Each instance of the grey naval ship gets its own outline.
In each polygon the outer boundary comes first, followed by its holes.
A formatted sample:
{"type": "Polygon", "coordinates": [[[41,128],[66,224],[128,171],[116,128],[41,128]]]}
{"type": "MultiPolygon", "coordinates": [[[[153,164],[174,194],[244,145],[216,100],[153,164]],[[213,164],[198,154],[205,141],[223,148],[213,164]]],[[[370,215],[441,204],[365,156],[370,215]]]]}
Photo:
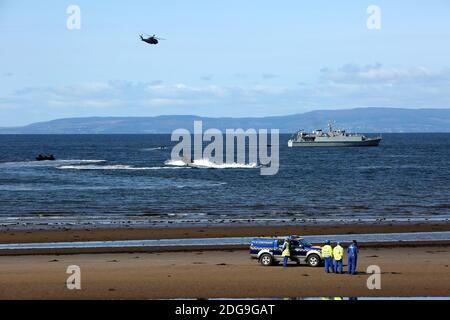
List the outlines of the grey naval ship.
{"type": "Polygon", "coordinates": [[[301,130],[294,134],[288,142],[288,147],[351,147],[374,146],[378,146],[382,139],[382,136],[372,137],[367,137],[360,134],[348,133],[344,130],[333,130],[331,122],[328,125],[328,132],[323,132],[321,129],[313,131],[312,133],[308,133],[301,130]]]}

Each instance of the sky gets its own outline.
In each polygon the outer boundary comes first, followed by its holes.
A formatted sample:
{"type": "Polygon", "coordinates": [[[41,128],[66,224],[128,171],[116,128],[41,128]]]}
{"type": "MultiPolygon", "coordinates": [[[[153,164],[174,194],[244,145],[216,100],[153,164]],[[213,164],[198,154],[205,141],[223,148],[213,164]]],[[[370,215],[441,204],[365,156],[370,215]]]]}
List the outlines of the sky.
{"type": "Polygon", "coordinates": [[[294,114],[320,109],[338,109],[360,107],[450,108],[450,0],[387,0],[299,1],[237,0],[217,1],[203,0],[127,1],[42,0],[38,2],[15,0],[0,0],[0,127],[18,126],[60,118],[98,116],[152,116],[166,114],[189,114],[218,117],[264,116],[294,114]],[[80,8],[80,29],[69,29],[66,24],[71,15],[67,10],[71,4],[80,8]],[[165,39],[156,47],[139,40],[140,33],[156,34],[165,39]],[[368,28],[367,21],[375,17],[367,9],[374,4],[379,9],[378,28],[368,28]]]}

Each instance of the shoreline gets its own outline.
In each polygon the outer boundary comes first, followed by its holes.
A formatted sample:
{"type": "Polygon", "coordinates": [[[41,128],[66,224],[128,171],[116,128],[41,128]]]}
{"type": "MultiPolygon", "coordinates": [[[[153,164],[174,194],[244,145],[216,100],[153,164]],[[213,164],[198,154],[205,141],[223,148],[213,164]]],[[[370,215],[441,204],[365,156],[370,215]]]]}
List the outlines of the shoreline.
{"type": "MultiPolygon", "coordinates": [[[[176,253],[209,252],[220,252],[243,251],[248,252],[249,245],[233,245],[205,246],[198,245],[192,246],[175,247],[171,246],[151,247],[122,247],[100,248],[76,248],[54,249],[32,249],[0,250],[0,257],[29,256],[44,256],[48,255],[63,256],[67,256],[90,255],[94,256],[104,254],[139,254],[137,253],[148,254],[176,253]]],[[[417,248],[425,248],[450,247],[450,241],[446,240],[440,241],[425,241],[415,242],[411,241],[397,242],[374,242],[359,244],[359,247],[364,249],[371,248],[381,249],[382,248],[391,249],[408,248],[412,249],[417,248]]]]}
{"type": "Polygon", "coordinates": [[[40,243],[63,242],[108,241],[133,240],[187,239],[194,238],[252,237],[298,235],[302,236],[311,235],[344,234],[350,235],[355,234],[400,233],[450,231],[450,222],[410,223],[394,223],[380,222],[376,224],[357,224],[351,225],[347,224],[289,225],[283,225],[263,226],[259,225],[201,226],[193,226],[149,227],[143,228],[139,227],[91,228],[35,229],[25,229],[21,230],[4,228],[0,228],[0,244],[40,243]]]}
{"type": "Polygon", "coordinates": [[[369,218],[365,217],[343,218],[299,218],[295,217],[289,218],[239,218],[209,219],[169,219],[148,221],[141,216],[131,216],[126,219],[124,218],[118,219],[114,216],[101,219],[84,220],[75,218],[71,219],[62,218],[57,216],[48,216],[44,215],[37,220],[32,219],[28,216],[11,216],[5,219],[0,219],[0,229],[19,230],[57,230],[69,228],[72,229],[82,229],[86,228],[99,229],[132,228],[186,228],[216,226],[220,227],[257,226],[265,226],[269,224],[272,226],[283,226],[287,225],[300,226],[354,225],[391,224],[411,224],[450,223],[450,216],[414,218],[410,217],[386,218],[369,218]]]}

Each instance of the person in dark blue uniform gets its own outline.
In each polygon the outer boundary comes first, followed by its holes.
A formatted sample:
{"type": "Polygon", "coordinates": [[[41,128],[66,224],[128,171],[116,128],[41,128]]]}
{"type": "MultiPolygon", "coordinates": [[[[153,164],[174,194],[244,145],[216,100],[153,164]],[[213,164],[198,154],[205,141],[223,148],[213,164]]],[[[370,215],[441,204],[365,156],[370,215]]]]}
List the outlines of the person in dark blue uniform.
{"type": "Polygon", "coordinates": [[[357,263],[357,258],[359,250],[357,245],[357,241],[355,240],[353,240],[352,244],[348,247],[347,251],[348,255],[348,274],[356,275],[357,263]]]}

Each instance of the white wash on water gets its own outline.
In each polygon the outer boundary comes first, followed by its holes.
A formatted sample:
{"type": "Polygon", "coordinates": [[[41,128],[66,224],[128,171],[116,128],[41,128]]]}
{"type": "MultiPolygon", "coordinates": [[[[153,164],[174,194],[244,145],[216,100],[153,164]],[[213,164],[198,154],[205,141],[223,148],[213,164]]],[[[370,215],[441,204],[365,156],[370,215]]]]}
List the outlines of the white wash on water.
{"type": "Polygon", "coordinates": [[[274,175],[278,173],[279,167],[279,129],[270,129],[270,148],[268,141],[268,129],[262,129],[258,130],[252,129],[227,129],[224,135],[222,131],[214,128],[203,131],[203,125],[202,121],[195,121],[193,136],[188,129],[177,129],[172,133],[171,140],[179,142],[172,148],[171,161],[182,161],[186,162],[201,161],[206,159],[218,165],[225,163],[230,164],[234,163],[245,164],[247,156],[247,145],[248,147],[248,163],[257,165],[258,161],[261,165],[260,170],[261,175],[274,175]],[[224,145],[224,137],[225,135],[225,157],[223,153],[224,145]],[[204,149],[203,142],[209,143],[204,149]],[[193,151],[193,161],[191,157],[193,151]]]}

